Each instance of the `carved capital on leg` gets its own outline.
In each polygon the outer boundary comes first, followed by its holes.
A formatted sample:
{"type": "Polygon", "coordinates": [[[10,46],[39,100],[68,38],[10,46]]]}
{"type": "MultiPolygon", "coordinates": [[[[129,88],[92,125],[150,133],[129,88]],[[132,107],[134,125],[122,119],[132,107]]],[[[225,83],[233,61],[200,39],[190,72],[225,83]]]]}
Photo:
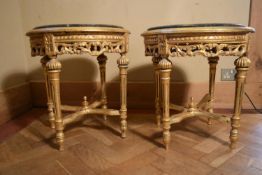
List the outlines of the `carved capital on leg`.
{"type": "Polygon", "coordinates": [[[156,122],[158,127],[160,127],[161,123],[161,115],[160,98],[160,74],[159,67],[158,65],[162,58],[160,57],[153,57],[152,60],[154,68],[155,80],[155,106],[156,122]]]}
{"type": "MultiPolygon", "coordinates": [[[[106,86],[106,66],[107,56],[103,54],[102,54],[97,57],[97,58],[99,65],[100,73],[101,89],[101,95],[102,105],[102,109],[107,109],[107,103],[106,86]]],[[[104,114],[104,120],[108,119],[107,118],[106,114],[105,116],[104,114]]]]}
{"type": "Polygon", "coordinates": [[[47,63],[46,65],[48,72],[53,72],[60,73],[62,68],[62,65],[61,64],[56,58],[52,57],[47,63]]]}
{"type": "Polygon", "coordinates": [[[120,79],[120,102],[121,106],[120,109],[121,127],[121,135],[124,139],[126,137],[127,123],[126,119],[127,117],[127,81],[127,70],[129,61],[127,57],[126,58],[126,54],[122,54],[120,58],[117,61],[119,69],[120,79]]]}
{"type": "Polygon", "coordinates": [[[234,105],[234,113],[231,119],[231,129],[230,136],[231,146],[230,144],[231,149],[234,149],[236,147],[236,143],[238,140],[238,132],[240,125],[240,118],[242,101],[244,90],[244,86],[246,79],[247,72],[251,63],[250,59],[245,56],[244,56],[235,60],[234,65],[235,63],[236,71],[237,71],[236,76],[235,98],[234,105]]]}
{"type": "MultiPolygon", "coordinates": [[[[213,112],[213,106],[214,96],[215,84],[216,68],[219,58],[220,57],[208,57],[209,69],[209,98],[210,96],[209,107],[208,112],[214,113],[213,112]]],[[[208,123],[209,125],[213,124],[211,122],[211,118],[208,118],[208,123]]]]}
{"type": "Polygon", "coordinates": [[[64,141],[64,137],[63,130],[64,129],[62,115],[61,109],[60,90],[60,76],[61,68],[62,68],[61,64],[57,59],[53,58],[46,64],[46,65],[48,72],[48,78],[50,82],[50,86],[52,90],[52,96],[54,104],[55,124],[56,136],[56,140],[59,147],[60,152],[61,151],[64,149],[64,144],[63,146],[64,141]]]}
{"type": "Polygon", "coordinates": [[[170,75],[172,68],[172,63],[168,58],[164,58],[159,62],[160,76],[161,81],[162,99],[162,108],[163,106],[162,113],[163,132],[163,139],[165,146],[166,149],[168,149],[170,141],[170,115],[169,111],[170,97],[170,75]]]}

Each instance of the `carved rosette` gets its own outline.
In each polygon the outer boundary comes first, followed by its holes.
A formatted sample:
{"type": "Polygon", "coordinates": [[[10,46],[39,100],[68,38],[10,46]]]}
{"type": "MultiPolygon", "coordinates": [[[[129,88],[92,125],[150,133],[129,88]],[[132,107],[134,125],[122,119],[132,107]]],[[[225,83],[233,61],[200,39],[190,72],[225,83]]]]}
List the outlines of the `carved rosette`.
{"type": "Polygon", "coordinates": [[[148,35],[144,36],[145,40],[144,39],[145,47],[145,56],[170,56],[174,57],[195,56],[199,55],[207,57],[226,56],[243,56],[247,51],[248,34],[236,35],[228,35],[194,36],[182,36],[170,34],[162,34],[160,35],[154,34],[152,35],[148,35]]]}

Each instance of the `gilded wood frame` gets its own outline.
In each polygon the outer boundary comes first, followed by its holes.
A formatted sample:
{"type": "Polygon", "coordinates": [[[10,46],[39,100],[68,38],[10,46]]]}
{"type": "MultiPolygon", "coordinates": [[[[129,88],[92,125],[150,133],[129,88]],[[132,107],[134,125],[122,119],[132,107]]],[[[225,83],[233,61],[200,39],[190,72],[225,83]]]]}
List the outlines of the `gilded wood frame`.
{"type": "Polygon", "coordinates": [[[120,121],[121,137],[126,137],[127,124],[126,120],[127,116],[127,103],[126,98],[127,92],[127,70],[129,61],[126,55],[128,50],[129,31],[122,28],[108,27],[101,27],[98,26],[94,27],[52,27],[36,28],[28,32],[26,35],[30,37],[31,50],[31,54],[33,57],[38,56],[43,56],[41,61],[44,72],[46,85],[47,97],[48,101],[47,103],[49,115],[50,126],[56,130],[56,139],[59,149],[60,150],[64,150],[64,135],[63,130],[66,125],[76,120],[81,116],[88,114],[101,114],[105,120],[107,115],[116,116],[120,116],[121,123],[120,121]],[[57,56],[64,54],[89,54],[93,56],[97,56],[97,60],[99,64],[101,84],[101,99],[89,104],[87,101],[87,97],[83,97],[83,101],[81,106],[75,106],[61,105],[60,94],[60,73],[63,65],[58,61],[57,56]],[[107,109],[106,84],[106,62],[107,58],[106,53],[117,53],[121,55],[117,62],[119,68],[120,84],[120,103],[121,105],[119,110],[111,109],[107,109]],[[74,113],[65,116],[62,116],[62,111],[70,111],[74,113]]]}
{"type": "Polygon", "coordinates": [[[244,90],[244,86],[246,77],[251,61],[247,56],[248,54],[248,44],[250,36],[255,30],[251,27],[239,26],[211,26],[203,27],[191,26],[193,27],[165,28],[160,28],[146,31],[141,35],[144,37],[145,51],[145,56],[152,56],[155,69],[156,95],[156,113],[157,123],[159,126],[160,120],[159,112],[161,108],[162,110],[161,114],[162,120],[164,148],[168,149],[170,141],[170,131],[171,124],[180,122],[186,118],[197,117],[203,121],[203,117],[207,118],[207,123],[211,125],[211,119],[214,119],[231,123],[230,141],[231,141],[230,147],[235,149],[238,138],[240,123],[241,106],[244,90]],[[196,56],[203,56],[208,58],[209,68],[209,92],[203,97],[199,103],[194,103],[192,97],[186,107],[179,106],[174,104],[170,104],[169,98],[170,75],[173,65],[169,57],[185,57],[187,56],[191,57],[196,56]],[[216,66],[220,56],[235,56],[239,57],[234,62],[237,73],[236,74],[236,82],[234,108],[234,115],[230,118],[227,116],[213,113],[213,107],[215,83],[216,66]],[[170,109],[181,111],[181,113],[170,116],[170,109]],[[163,95],[159,101],[159,94],[163,95]]]}

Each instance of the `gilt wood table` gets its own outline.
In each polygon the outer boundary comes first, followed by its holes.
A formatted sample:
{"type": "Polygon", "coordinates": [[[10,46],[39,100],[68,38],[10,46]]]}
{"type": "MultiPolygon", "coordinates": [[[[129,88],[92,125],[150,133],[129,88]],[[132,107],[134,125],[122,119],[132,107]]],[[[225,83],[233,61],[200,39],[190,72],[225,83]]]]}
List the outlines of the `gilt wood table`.
{"type": "Polygon", "coordinates": [[[64,126],[82,116],[86,114],[102,114],[106,120],[106,115],[113,115],[120,116],[121,122],[121,136],[126,138],[127,121],[126,123],[127,114],[126,99],[128,58],[125,56],[128,51],[128,41],[129,31],[128,31],[121,27],[112,25],[92,24],[60,24],[56,25],[49,25],[37,27],[25,34],[30,37],[31,51],[31,56],[43,56],[41,61],[45,76],[46,88],[47,93],[49,117],[51,128],[55,128],[56,132],[56,140],[60,151],[63,150],[64,135],[63,132],[64,126]],[[82,106],[75,106],[61,105],[60,96],[60,74],[62,66],[56,56],[64,54],[89,54],[93,56],[97,56],[98,64],[99,62],[101,85],[101,99],[89,104],[86,97],[83,98],[82,106]],[[118,53],[122,56],[117,60],[120,74],[120,110],[107,109],[106,82],[106,65],[107,57],[104,53],[118,53]],[[63,117],[61,110],[68,111],[72,111],[73,113],[63,117]]]}
{"type": "Polygon", "coordinates": [[[204,24],[182,25],[178,25],[162,26],[150,28],[141,35],[144,37],[145,51],[145,56],[152,56],[153,64],[155,68],[155,76],[156,92],[155,103],[157,124],[160,125],[162,117],[163,137],[163,141],[166,149],[168,149],[170,138],[170,131],[171,124],[178,123],[187,118],[196,117],[202,118],[205,117],[208,124],[211,124],[211,119],[214,119],[227,122],[231,122],[230,141],[231,141],[230,148],[235,148],[238,137],[238,132],[240,125],[240,118],[242,98],[244,90],[245,79],[251,62],[247,56],[248,48],[249,34],[254,32],[253,28],[235,24],[204,24]],[[169,98],[170,86],[170,75],[172,67],[172,62],[169,57],[177,57],[196,56],[198,55],[203,56],[208,58],[209,68],[209,92],[197,104],[193,102],[193,98],[192,97],[186,107],[179,106],[174,104],[170,104],[169,98]],[[231,118],[227,116],[213,113],[213,106],[215,82],[216,66],[220,56],[235,56],[239,57],[234,61],[236,72],[236,81],[234,107],[234,112],[231,118]],[[176,110],[182,112],[170,116],[170,109],[176,110]]]}

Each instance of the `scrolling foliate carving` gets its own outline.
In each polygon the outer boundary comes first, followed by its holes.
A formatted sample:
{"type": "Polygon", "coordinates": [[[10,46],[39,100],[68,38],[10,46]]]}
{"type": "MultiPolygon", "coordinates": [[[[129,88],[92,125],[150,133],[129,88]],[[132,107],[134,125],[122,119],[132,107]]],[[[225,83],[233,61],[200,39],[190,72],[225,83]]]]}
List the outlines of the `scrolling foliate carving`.
{"type": "MultiPolygon", "coordinates": [[[[224,56],[239,56],[244,55],[247,51],[247,46],[246,42],[234,43],[236,42],[226,42],[222,43],[210,42],[211,43],[205,42],[198,42],[198,39],[193,42],[189,43],[190,42],[178,43],[170,42],[162,40],[158,42],[152,42],[156,40],[150,38],[149,41],[145,41],[145,55],[148,56],[154,56],[167,55],[175,57],[189,56],[193,56],[200,55],[207,57],[224,56]]],[[[159,38],[163,39],[163,36],[159,38]]]]}
{"type": "Polygon", "coordinates": [[[81,54],[88,53],[91,55],[97,56],[106,52],[109,53],[124,53],[128,51],[128,36],[116,35],[98,35],[94,34],[86,35],[78,35],[58,36],[54,36],[51,34],[44,34],[43,38],[37,37],[31,37],[31,55],[34,56],[54,55],[71,54],[81,54]]]}
{"type": "Polygon", "coordinates": [[[123,51],[124,44],[122,41],[118,42],[99,41],[94,41],[88,42],[78,42],[66,43],[62,43],[57,46],[58,48],[58,55],[65,54],[79,54],[88,53],[96,56],[101,54],[105,52],[114,53],[122,53],[123,51]]]}
{"type": "Polygon", "coordinates": [[[145,51],[145,55],[148,56],[153,56],[158,57],[159,55],[158,49],[158,45],[148,45],[144,46],[146,47],[145,51]]]}
{"type": "Polygon", "coordinates": [[[227,36],[223,35],[199,36],[177,36],[172,34],[168,35],[169,34],[163,35],[151,35],[145,36],[145,56],[161,56],[166,55],[176,57],[201,55],[206,57],[225,56],[239,56],[244,55],[247,51],[248,35],[237,35],[227,36]]]}
{"type": "Polygon", "coordinates": [[[201,55],[206,57],[225,56],[239,56],[243,55],[246,51],[246,44],[227,44],[211,43],[208,43],[204,44],[200,44],[180,45],[169,45],[168,54],[171,56],[177,57],[184,56],[192,56],[201,55]]]}

